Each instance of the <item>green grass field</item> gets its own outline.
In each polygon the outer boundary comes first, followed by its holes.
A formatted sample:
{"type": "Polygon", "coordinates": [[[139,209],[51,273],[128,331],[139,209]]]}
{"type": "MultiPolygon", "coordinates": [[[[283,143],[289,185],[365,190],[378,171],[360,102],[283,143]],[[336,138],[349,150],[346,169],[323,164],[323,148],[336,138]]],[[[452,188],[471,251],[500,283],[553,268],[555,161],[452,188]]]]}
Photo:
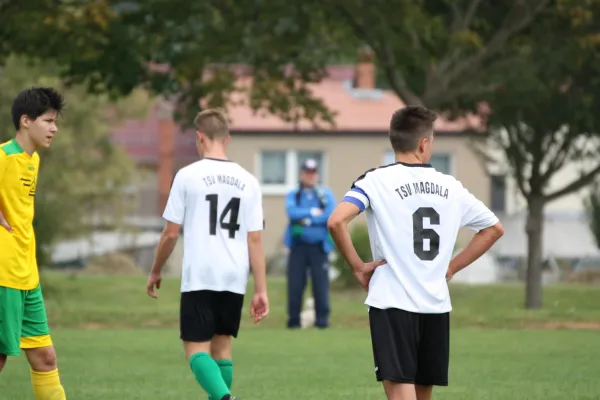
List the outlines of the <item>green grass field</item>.
{"type": "MultiPolygon", "coordinates": [[[[453,286],[452,342],[450,387],[438,389],[434,398],[464,400],[503,399],[600,399],[600,331],[600,288],[584,286],[562,286],[545,288],[545,309],[538,311],[522,311],[523,288],[518,286],[465,287],[453,286]]],[[[68,276],[52,274],[45,277],[48,312],[58,353],[61,376],[70,400],[123,399],[206,399],[184,360],[178,337],[178,281],[166,280],[156,302],[144,293],[145,278],[68,276]]],[[[306,399],[384,399],[382,388],[374,379],[369,333],[366,327],[366,308],[362,305],[364,293],[332,293],[333,328],[324,332],[311,329],[291,332],[285,330],[285,286],[282,280],[271,280],[270,285],[272,312],[264,324],[253,326],[246,314],[240,337],[234,344],[234,392],[245,400],[306,399]]],[[[0,376],[0,399],[15,400],[32,398],[26,361],[21,357],[12,359],[0,376]]]]}

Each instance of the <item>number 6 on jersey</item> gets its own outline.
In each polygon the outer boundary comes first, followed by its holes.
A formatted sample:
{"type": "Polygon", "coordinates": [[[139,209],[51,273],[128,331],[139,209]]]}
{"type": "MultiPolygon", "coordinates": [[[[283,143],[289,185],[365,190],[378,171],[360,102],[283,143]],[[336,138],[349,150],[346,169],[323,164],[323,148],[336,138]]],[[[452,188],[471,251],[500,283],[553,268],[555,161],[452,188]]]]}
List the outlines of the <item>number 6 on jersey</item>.
{"type": "Polygon", "coordinates": [[[425,218],[429,218],[430,225],[440,225],[440,215],[433,207],[419,207],[413,214],[413,240],[414,252],[418,258],[424,261],[431,261],[438,257],[440,245],[440,235],[433,229],[423,227],[425,218]],[[424,240],[429,238],[429,250],[424,250],[424,240]]]}

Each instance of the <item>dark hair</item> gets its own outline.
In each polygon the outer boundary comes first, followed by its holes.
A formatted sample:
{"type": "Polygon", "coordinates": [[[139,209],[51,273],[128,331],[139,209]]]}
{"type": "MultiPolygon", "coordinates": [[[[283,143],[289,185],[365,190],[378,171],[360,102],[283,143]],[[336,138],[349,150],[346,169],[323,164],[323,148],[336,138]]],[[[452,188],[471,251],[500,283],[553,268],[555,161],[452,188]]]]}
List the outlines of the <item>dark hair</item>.
{"type": "Polygon", "coordinates": [[[30,119],[35,120],[40,116],[49,111],[53,110],[60,114],[64,107],[64,99],[62,95],[52,87],[33,87],[32,88],[21,91],[13,101],[11,113],[13,124],[16,130],[20,130],[20,120],[23,115],[27,115],[30,119]]]}
{"type": "Polygon", "coordinates": [[[408,106],[398,110],[393,114],[390,122],[389,137],[393,150],[397,153],[403,153],[415,150],[419,144],[420,140],[433,134],[433,129],[434,121],[438,118],[435,112],[424,107],[416,106],[408,106]]]}

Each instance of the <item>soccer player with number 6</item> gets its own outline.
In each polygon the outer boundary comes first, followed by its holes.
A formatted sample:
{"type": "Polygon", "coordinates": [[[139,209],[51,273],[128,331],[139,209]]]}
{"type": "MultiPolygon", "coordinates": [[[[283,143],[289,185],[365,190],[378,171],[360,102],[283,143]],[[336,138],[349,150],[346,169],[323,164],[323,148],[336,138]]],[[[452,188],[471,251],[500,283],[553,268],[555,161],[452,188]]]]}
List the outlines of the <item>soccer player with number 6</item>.
{"type": "Polygon", "coordinates": [[[497,217],[453,177],[436,171],[428,162],[432,154],[434,121],[438,118],[434,112],[425,108],[412,106],[398,110],[391,118],[389,134],[391,144],[396,156],[396,163],[369,170],[357,179],[328,220],[328,227],[336,246],[352,268],[356,278],[368,292],[365,304],[368,306],[376,379],[382,383],[389,400],[431,400],[433,386],[448,386],[450,312],[452,308],[447,283],[453,276],[483,255],[503,234],[503,228],[497,217]],[[374,262],[363,263],[355,249],[346,225],[361,212],[365,212],[374,262]],[[463,225],[477,232],[467,246],[452,259],[453,251],[459,230],[463,225]]]}
{"type": "Polygon", "coordinates": [[[257,179],[242,167],[226,158],[226,150],[230,137],[226,117],[218,110],[210,109],[199,113],[194,120],[197,133],[196,144],[201,160],[183,168],[176,174],[163,216],[166,224],[156,249],[155,258],[147,286],[147,293],[154,298],[158,297],[155,290],[160,288],[162,267],[174,249],[182,227],[184,233],[180,312],[180,337],[183,342],[184,352],[197,381],[213,400],[235,400],[230,391],[233,378],[232,341],[238,334],[244,297],[251,267],[254,279],[254,294],[250,307],[251,316],[256,324],[267,315],[269,310],[266,280],[266,265],[261,239],[261,232],[264,226],[261,189],[257,179]]]}

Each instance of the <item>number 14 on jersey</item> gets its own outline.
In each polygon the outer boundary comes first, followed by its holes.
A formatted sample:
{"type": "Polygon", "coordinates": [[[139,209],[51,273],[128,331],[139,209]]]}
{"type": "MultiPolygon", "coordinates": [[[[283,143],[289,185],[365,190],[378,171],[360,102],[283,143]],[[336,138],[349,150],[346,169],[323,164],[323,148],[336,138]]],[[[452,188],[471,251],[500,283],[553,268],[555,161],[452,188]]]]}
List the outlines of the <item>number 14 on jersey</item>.
{"type": "MultiPolygon", "coordinates": [[[[241,199],[238,197],[232,197],[221,212],[218,223],[220,228],[228,231],[228,235],[230,239],[235,238],[236,232],[240,230],[240,225],[238,222],[241,199]],[[228,221],[225,220],[229,216],[228,221]]],[[[209,231],[210,235],[216,235],[217,229],[217,220],[219,197],[217,194],[206,194],[206,199],[209,203],[209,231]]]]}

